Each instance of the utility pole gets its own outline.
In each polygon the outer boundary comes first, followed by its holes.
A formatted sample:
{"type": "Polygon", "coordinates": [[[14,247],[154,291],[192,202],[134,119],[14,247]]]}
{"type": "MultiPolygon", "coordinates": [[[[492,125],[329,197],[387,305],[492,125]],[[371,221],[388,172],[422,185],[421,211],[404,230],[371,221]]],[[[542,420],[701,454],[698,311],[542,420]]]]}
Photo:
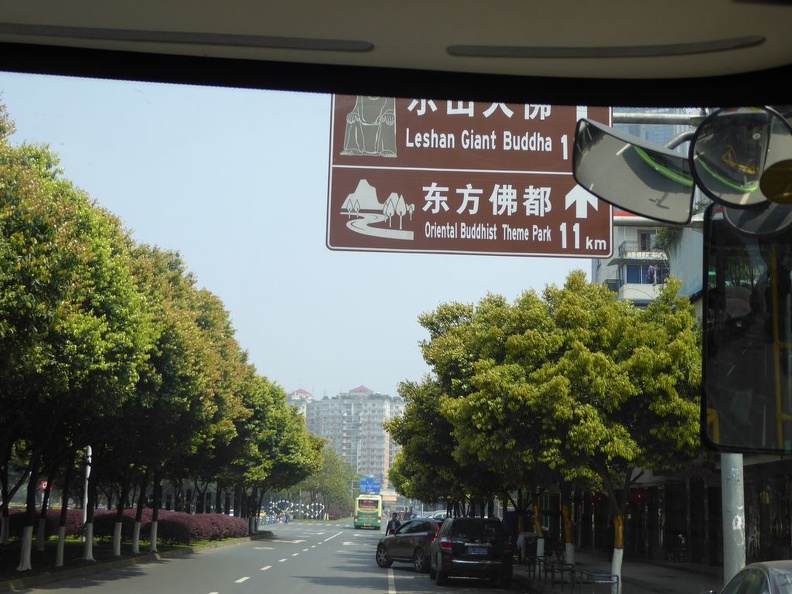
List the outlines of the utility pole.
{"type": "Polygon", "coordinates": [[[745,552],[745,519],[744,496],[743,454],[721,453],[721,464],[723,548],[724,557],[723,561],[724,585],[745,566],[746,557],[745,552]]]}
{"type": "MultiPolygon", "coordinates": [[[[720,453],[721,469],[722,528],[723,540],[723,573],[724,585],[746,565],[746,529],[745,522],[744,489],[743,454],[735,453],[720,453]]],[[[707,117],[707,110],[703,109],[696,114],[657,114],[638,112],[613,112],[613,124],[688,125],[696,129],[707,117]]],[[[680,144],[690,139],[691,134],[685,134],[673,139],[667,148],[675,148],[680,144]]]]}

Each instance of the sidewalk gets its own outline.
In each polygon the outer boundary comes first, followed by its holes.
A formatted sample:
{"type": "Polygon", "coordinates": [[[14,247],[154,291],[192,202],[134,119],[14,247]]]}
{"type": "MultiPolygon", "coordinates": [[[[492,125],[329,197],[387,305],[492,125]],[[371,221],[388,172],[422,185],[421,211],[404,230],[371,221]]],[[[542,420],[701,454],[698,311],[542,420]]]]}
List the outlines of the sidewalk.
{"type": "MultiPolygon", "coordinates": [[[[710,590],[720,591],[723,587],[722,568],[686,563],[657,563],[627,557],[622,563],[622,594],[701,594],[710,590]]],[[[560,582],[559,574],[556,574],[556,583],[552,585],[550,576],[539,573],[530,576],[529,565],[514,565],[514,580],[524,586],[528,592],[547,594],[563,593],[568,594],[610,594],[612,586],[605,584],[595,584],[587,583],[575,585],[574,592],[571,587],[569,575],[564,575],[564,583],[560,582]]],[[[611,564],[603,553],[593,553],[589,551],[575,551],[575,568],[593,572],[609,574],[611,570],[611,564]]]]}

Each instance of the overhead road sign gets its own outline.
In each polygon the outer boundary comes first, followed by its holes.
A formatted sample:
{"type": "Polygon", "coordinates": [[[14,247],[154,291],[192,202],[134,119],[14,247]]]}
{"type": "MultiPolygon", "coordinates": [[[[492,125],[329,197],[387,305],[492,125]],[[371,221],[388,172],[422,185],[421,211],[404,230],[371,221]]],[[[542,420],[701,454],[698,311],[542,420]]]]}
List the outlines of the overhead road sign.
{"type": "Polygon", "coordinates": [[[330,249],[339,250],[575,257],[609,257],[612,252],[612,207],[576,184],[572,174],[572,155],[576,121],[584,116],[611,123],[610,108],[443,101],[338,95],[333,96],[326,242],[330,249]]]}
{"type": "Polygon", "coordinates": [[[365,477],[360,479],[360,494],[381,494],[381,481],[377,480],[372,477],[365,477]]]}

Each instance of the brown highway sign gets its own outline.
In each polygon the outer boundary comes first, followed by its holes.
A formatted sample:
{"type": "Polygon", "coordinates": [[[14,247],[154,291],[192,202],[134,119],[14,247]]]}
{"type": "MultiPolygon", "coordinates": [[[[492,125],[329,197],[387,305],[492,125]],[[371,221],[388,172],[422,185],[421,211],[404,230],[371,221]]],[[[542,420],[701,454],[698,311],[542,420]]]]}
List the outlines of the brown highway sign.
{"type": "Polygon", "coordinates": [[[575,126],[581,116],[611,124],[610,109],[563,106],[499,104],[345,96],[333,96],[326,245],[333,250],[380,251],[574,257],[606,257],[612,254],[612,208],[574,183],[571,163],[575,126]]]}

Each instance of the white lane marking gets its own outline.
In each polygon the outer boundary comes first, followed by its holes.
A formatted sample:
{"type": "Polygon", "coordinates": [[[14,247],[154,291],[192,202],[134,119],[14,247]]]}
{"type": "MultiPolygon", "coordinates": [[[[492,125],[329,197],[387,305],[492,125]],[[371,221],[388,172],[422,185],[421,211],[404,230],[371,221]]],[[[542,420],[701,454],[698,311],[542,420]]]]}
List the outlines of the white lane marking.
{"type": "Polygon", "coordinates": [[[302,550],[304,552],[308,552],[309,550],[309,548],[306,548],[302,550]]]}
{"type": "Polygon", "coordinates": [[[305,542],[305,540],[304,539],[290,540],[281,540],[275,539],[270,542],[286,543],[293,544],[299,544],[305,542]]]}
{"type": "Polygon", "coordinates": [[[388,568],[388,594],[396,594],[395,581],[393,570],[392,568],[388,568]]]}
{"type": "Polygon", "coordinates": [[[338,532],[323,540],[322,542],[326,542],[342,534],[342,532],[338,532]]]}
{"type": "Polygon", "coordinates": [[[287,561],[287,559],[285,558],[281,559],[280,558],[279,563],[281,563],[287,561]]]}
{"type": "Polygon", "coordinates": [[[265,571],[271,568],[273,566],[267,565],[269,566],[265,566],[260,569],[261,571],[265,571]]]}
{"type": "Polygon", "coordinates": [[[298,552],[296,552],[292,554],[292,558],[293,557],[299,556],[300,553],[298,552]]]}
{"type": "Polygon", "coordinates": [[[250,579],[249,575],[248,577],[243,577],[235,581],[235,583],[242,583],[250,579]]]}
{"type": "Polygon", "coordinates": [[[257,550],[273,550],[274,548],[274,547],[256,546],[258,547],[253,547],[257,550]]]}

